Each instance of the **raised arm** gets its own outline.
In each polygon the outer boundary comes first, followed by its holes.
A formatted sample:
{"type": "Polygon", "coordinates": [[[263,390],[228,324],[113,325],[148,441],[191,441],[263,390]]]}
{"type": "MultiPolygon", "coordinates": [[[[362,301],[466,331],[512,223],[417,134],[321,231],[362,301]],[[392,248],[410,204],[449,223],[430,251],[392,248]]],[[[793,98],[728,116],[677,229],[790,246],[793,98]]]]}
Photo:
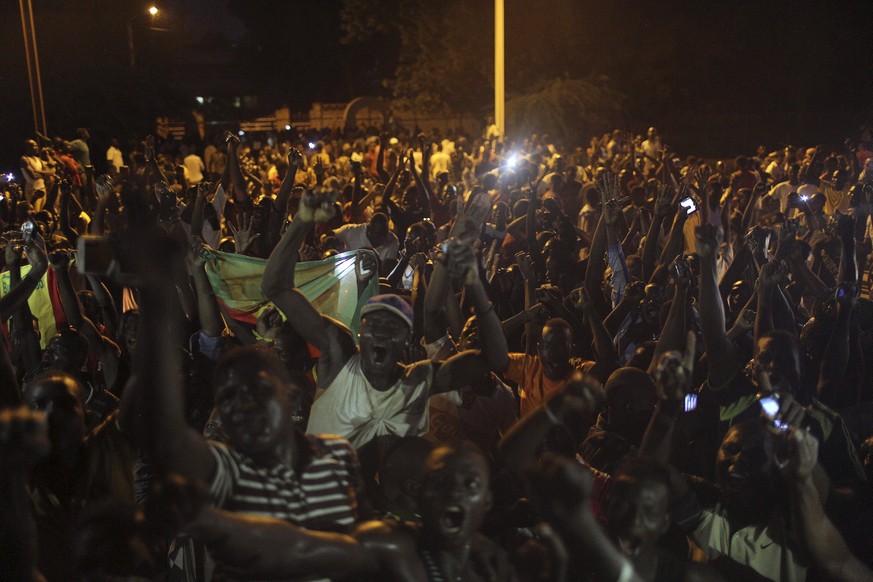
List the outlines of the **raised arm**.
{"type": "Polygon", "coordinates": [[[786,460],[780,467],[782,475],[787,480],[793,517],[797,518],[800,537],[803,544],[811,556],[814,564],[821,569],[828,579],[850,582],[861,581],[873,581],[873,572],[851,553],[844,540],[824,511],[818,490],[814,481],[813,473],[817,465],[819,443],[815,437],[806,430],[795,428],[784,437],[789,453],[786,460]]]}
{"type": "Polygon", "coordinates": [[[184,385],[180,346],[184,327],[174,276],[168,276],[168,271],[182,271],[184,267],[181,250],[158,232],[154,230],[137,230],[137,242],[132,251],[132,261],[138,278],[140,321],[137,333],[137,348],[133,363],[133,374],[127,384],[122,398],[120,420],[122,429],[134,437],[141,450],[147,453],[161,472],[174,472],[186,477],[208,482],[215,471],[215,459],[204,437],[188,425],[185,418],[184,385]]]}
{"type": "Polygon", "coordinates": [[[555,426],[566,423],[571,423],[589,418],[596,413],[605,398],[602,387],[594,378],[576,371],[564,389],[558,392],[516,423],[502,439],[498,447],[499,455],[513,474],[520,479],[537,467],[539,452],[544,441],[555,426]]]}
{"type": "Polygon", "coordinates": [[[229,133],[227,145],[227,161],[226,165],[228,169],[232,195],[235,202],[245,204],[250,203],[250,198],[246,187],[244,175],[240,164],[238,151],[239,145],[239,139],[229,133]]]}
{"type": "Polygon", "coordinates": [[[89,344],[89,348],[100,360],[106,386],[111,390],[115,385],[119,369],[120,350],[116,344],[100,334],[94,323],[84,315],[84,311],[72,283],[69,272],[70,255],[65,251],[53,252],[50,257],[50,261],[56,276],[63,311],[69,323],[85,337],[89,344]]]}
{"type": "Polygon", "coordinates": [[[737,372],[739,364],[733,344],[726,335],[724,305],[720,296],[716,278],[716,254],[720,244],[722,235],[721,229],[710,224],[706,224],[697,228],[695,232],[698,254],[700,259],[699,302],[700,325],[706,352],[708,356],[709,376],[709,386],[717,388],[724,385],[737,372]]]}
{"type": "MultiPolygon", "coordinates": [[[[35,235],[29,244],[24,245],[23,249],[31,266],[30,271],[4,295],[0,299],[0,318],[5,321],[29,299],[47,270],[48,264],[44,248],[44,243],[39,235],[35,235]]],[[[17,265],[22,247],[19,242],[11,241],[7,243],[6,252],[7,265],[12,269],[18,269],[17,265]]]]}
{"type": "Polygon", "coordinates": [[[117,330],[119,317],[114,300],[107,288],[97,276],[89,274],[87,277],[88,281],[100,309],[103,319],[110,330],[117,330]]]}
{"type": "Polygon", "coordinates": [[[780,292],[777,288],[787,275],[787,267],[782,263],[770,262],[763,266],[759,275],[757,288],[758,300],[755,327],[755,341],[759,339],[766,333],[774,329],[773,306],[775,293],[780,292]]]}
{"type": "Polygon", "coordinates": [[[680,256],[673,263],[670,268],[675,290],[668,315],[657,342],[649,372],[653,374],[655,363],[663,353],[673,350],[680,350],[687,334],[687,317],[688,295],[691,284],[692,274],[688,265],[680,256]]]}
{"type": "Polygon", "coordinates": [[[668,276],[667,270],[673,258],[683,253],[684,247],[684,227],[688,217],[687,213],[681,210],[676,213],[668,239],[659,258],[658,265],[649,281],[651,283],[666,283],[668,276]]]}
{"type": "Polygon", "coordinates": [[[648,281],[654,272],[658,262],[658,248],[661,236],[661,231],[664,227],[664,221],[668,219],[673,209],[673,195],[666,185],[661,185],[658,189],[658,197],[655,201],[655,213],[646,236],[646,241],[643,245],[642,268],[643,266],[643,281],[648,281]]]}
{"type": "Polygon", "coordinates": [[[506,340],[499,320],[478,275],[478,262],[470,246],[456,240],[451,242],[446,253],[447,268],[452,275],[463,278],[476,315],[479,329],[481,350],[466,350],[446,360],[436,371],[431,393],[439,393],[458,389],[471,384],[491,371],[504,372],[508,366],[508,350],[506,340]]]}
{"type": "Polygon", "coordinates": [[[298,213],[271,254],[266,266],[261,286],[265,297],[274,303],[287,318],[297,333],[308,343],[321,352],[318,364],[319,385],[327,387],[350,357],[355,353],[356,347],[350,332],[340,323],[319,313],[315,308],[295,286],[294,275],[300,246],[315,220],[318,213],[324,213],[325,219],[334,208],[329,200],[320,200],[308,192],[301,201],[298,213]]]}

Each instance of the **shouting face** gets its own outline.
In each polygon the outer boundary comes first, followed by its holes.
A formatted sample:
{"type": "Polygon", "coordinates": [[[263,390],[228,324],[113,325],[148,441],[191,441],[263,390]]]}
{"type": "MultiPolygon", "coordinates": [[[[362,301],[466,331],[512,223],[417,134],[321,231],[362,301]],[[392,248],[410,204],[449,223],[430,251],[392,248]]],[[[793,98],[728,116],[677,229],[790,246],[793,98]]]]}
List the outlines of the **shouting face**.
{"type": "Polygon", "coordinates": [[[442,447],[432,452],[428,459],[420,495],[419,506],[425,532],[429,542],[443,548],[454,548],[467,544],[481,525],[485,515],[491,506],[491,494],[489,488],[489,468],[483,456],[472,449],[456,449],[449,447],[442,447]]]}

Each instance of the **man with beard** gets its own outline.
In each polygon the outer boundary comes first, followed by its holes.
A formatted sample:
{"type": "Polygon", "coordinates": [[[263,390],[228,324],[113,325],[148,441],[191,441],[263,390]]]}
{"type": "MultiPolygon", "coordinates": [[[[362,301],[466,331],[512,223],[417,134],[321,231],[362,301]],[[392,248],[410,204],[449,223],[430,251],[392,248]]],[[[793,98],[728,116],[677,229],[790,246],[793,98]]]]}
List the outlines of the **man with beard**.
{"type": "Polygon", "coordinates": [[[506,367],[507,347],[500,323],[477,275],[477,264],[471,247],[457,241],[450,242],[445,254],[447,267],[456,279],[465,278],[475,311],[479,318],[483,349],[464,351],[443,362],[421,361],[407,366],[402,363],[412,336],[412,310],[404,300],[394,295],[379,295],[371,298],[361,310],[362,318],[359,333],[360,349],[345,325],[319,313],[294,284],[293,278],[287,275],[294,272],[300,245],[315,220],[330,219],[331,210],[313,196],[307,196],[301,203],[301,208],[267,263],[262,284],[263,293],[283,312],[299,334],[320,352],[317,371],[319,393],[311,411],[308,431],[336,434],[348,439],[358,449],[384,435],[419,436],[427,432],[429,423],[427,402],[431,395],[459,389],[484,376],[493,369],[499,371],[506,367]]]}

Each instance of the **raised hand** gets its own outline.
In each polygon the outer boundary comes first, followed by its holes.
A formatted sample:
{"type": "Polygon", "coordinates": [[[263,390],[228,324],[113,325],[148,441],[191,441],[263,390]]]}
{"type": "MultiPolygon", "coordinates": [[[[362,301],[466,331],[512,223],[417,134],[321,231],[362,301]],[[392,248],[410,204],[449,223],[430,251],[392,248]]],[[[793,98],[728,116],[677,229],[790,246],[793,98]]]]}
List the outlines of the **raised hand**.
{"type": "Polygon", "coordinates": [[[707,259],[715,257],[716,253],[721,245],[723,237],[723,230],[721,226],[717,226],[710,224],[705,224],[695,228],[696,250],[701,259],[707,259]]]}
{"type": "Polygon", "coordinates": [[[655,203],[654,212],[656,216],[665,217],[670,215],[678,201],[675,197],[673,190],[671,187],[665,184],[660,184],[658,187],[658,192],[655,203]]]}
{"type": "Polygon", "coordinates": [[[24,252],[27,259],[32,268],[42,268],[47,266],[47,254],[45,241],[40,234],[34,232],[31,236],[29,240],[24,246],[24,252]]]}
{"type": "Polygon", "coordinates": [[[234,148],[238,146],[240,143],[239,137],[232,132],[228,131],[225,134],[225,142],[230,146],[234,148]]]}
{"type": "Polygon", "coordinates": [[[472,244],[478,236],[484,223],[492,208],[491,200],[487,193],[474,189],[471,193],[467,203],[462,205],[460,197],[458,199],[459,209],[450,233],[450,238],[456,238],[468,244],[472,244]]]}
{"type": "Polygon", "coordinates": [[[659,398],[670,401],[678,401],[684,398],[691,384],[696,353],[696,335],[692,332],[688,332],[684,354],[673,350],[662,353],[656,365],[654,374],[659,398]]]}
{"type": "Polygon", "coordinates": [[[335,210],[334,203],[338,193],[334,190],[318,189],[320,190],[307,190],[301,199],[298,210],[297,216],[304,222],[324,222],[331,219],[335,214],[335,210]]]}
{"type": "Polygon", "coordinates": [[[628,284],[625,288],[624,294],[622,302],[627,302],[628,305],[635,306],[641,303],[645,296],[645,282],[641,281],[635,281],[628,284]]]}
{"type": "Polygon", "coordinates": [[[409,266],[414,270],[420,271],[424,269],[426,265],[428,260],[427,255],[422,252],[417,252],[411,256],[409,260],[409,266]]]}
{"type": "Polygon", "coordinates": [[[356,255],[355,262],[355,270],[357,281],[364,284],[378,274],[378,264],[374,252],[370,251],[360,252],[356,255]]]}
{"type": "Polygon", "coordinates": [[[477,271],[478,263],[472,247],[458,240],[449,240],[445,247],[443,261],[452,279],[464,279],[465,284],[471,284],[477,276],[477,271]]]}
{"type": "Polygon", "coordinates": [[[691,286],[693,274],[687,261],[683,255],[679,255],[672,263],[669,270],[671,280],[678,286],[686,289],[691,286]]]}
{"type": "MultiPolygon", "coordinates": [[[[567,411],[584,418],[591,415],[599,409],[605,401],[605,394],[602,384],[593,376],[585,374],[577,370],[571,377],[564,390],[555,396],[565,414],[565,421],[567,411]]],[[[550,400],[548,406],[553,406],[550,400]]]]}
{"type": "Polygon", "coordinates": [[[599,177],[596,182],[596,188],[601,197],[601,201],[605,208],[608,201],[613,200],[617,200],[619,196],[619,183],[617,175],[608,171],[604,171],[599,177]]]}
{"type": "Polygon", "coordinates": [[[767,289],[783,283],[786,279],[788,272],[787,266],[782,262],[772,261],[762,266],[757,283],[759,289],[767,289]]]}
{"type": "Polygon", "coordinates": [[[289,166],[299,166],[300,162],[301,162],[303,157],[300,151],[296,148],[292,147],[289,151],[287,157],[288,162],[289,166]]]}
{"type": "Polygon", "coordinates": [[[783,477],[791,480],[800,481],[810,478],[818,462],[819,441],[807,429],[796,426],[780,436],[780,441],[777,445],[776,463],[783,477]]]}
{"type": "Polygon", "coordinates": [[[239,227],[236,229],[232,223],[227,223],[230,229],[235,242],[236,254],[245,254],[249,249],[253,243],[260,235],[260,233],[253,233],[253,216],[243,212],[240,218],[239,223],[239,227]]]}
{"type": "Polygon", "coordinates": [[[561,289],[553,285],[548,284],[540,286],[536,290],[536,296],[538,301],[547,307],[551,306],[553,307],[562,305],[563,299],[563,295],[561,289]]]}
{"type": "Polygon", "coordinates": [[[71,260],[71,256],[69,252],[65,250],[58,250],[52,252],[48,257],[49,263],[55,271],[60,271],[68,268],[71,260]]]}
{"type": "Polygon", "coordinates": [[[533,265],[531,257],[529,253],[525,251],[521,251],[515,254],[516,261],[523,278],[526,280],[533,280],[534,276],[533,265]]]}
{"type": "Polygon", "coordinates": [[[311,245],[302,242],[298,253],[300,261],[306,262],[309,261],[315,261],[320,258],[320,254],[317,248],[311,245]]]}
{"type": "Polygon", "coordinates": [[[603,206],[603,217],[604,221],[608,226],[612,227],[616,226],[622,215],[622,208],[616,199],[612,199],[605,202],[603,206]]]}

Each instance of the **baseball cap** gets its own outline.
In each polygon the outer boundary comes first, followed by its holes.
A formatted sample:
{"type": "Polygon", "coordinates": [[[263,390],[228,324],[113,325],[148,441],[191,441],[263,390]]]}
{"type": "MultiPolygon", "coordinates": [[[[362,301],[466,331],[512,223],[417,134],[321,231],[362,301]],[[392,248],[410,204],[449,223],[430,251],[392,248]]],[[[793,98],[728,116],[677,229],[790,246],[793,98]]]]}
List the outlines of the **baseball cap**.
{"type": "Polygon", "coordinates": [[[414,315],[410,305],[398,295],[390,294],[380,294],[369,299],[361,310],[362,317],[369,313],[381,310],[386,310],[396,315],[405,321],[408,326],[412,329],[414,315]]]}

